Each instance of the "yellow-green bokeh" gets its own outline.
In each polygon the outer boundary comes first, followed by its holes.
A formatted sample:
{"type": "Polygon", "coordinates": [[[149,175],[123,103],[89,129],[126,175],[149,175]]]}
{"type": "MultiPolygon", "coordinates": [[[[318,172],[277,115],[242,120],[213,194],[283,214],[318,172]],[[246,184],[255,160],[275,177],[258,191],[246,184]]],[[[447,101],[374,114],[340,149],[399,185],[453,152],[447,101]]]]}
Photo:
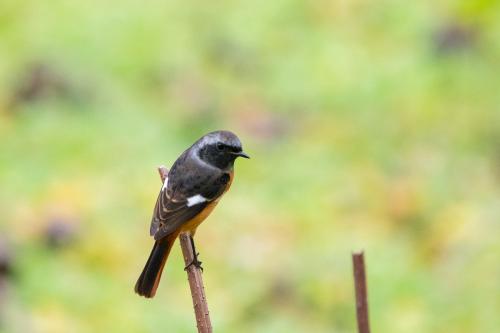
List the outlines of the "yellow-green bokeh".
{"type": "Polygon", "coordinates": [[[194,314],[179,247],[174,247],[156,297],[148,301],[133,294],[133,286],[152,246],[148,224],[160,184],[156,166],[170,163],[199,136],[216,129],[231,129],[239,135],[252,159],[237,162],[234,185],[208,220],[199,228],[196,239],[205,270],[204,279],[215,332],[356,332],[350,252],[366,250],[371,323],[373,332],[495,332],[500,324],[500,18],[500,3],[496,1],[267,1],[26,1],[2,0],[0,6],[0,239],[11,250],[13,270],[0,305],[0,332],[195,332],[194,314]],[[55,222],[69,225],[70,243],[54,248],[46,244],[47,227],[55,222]]]}

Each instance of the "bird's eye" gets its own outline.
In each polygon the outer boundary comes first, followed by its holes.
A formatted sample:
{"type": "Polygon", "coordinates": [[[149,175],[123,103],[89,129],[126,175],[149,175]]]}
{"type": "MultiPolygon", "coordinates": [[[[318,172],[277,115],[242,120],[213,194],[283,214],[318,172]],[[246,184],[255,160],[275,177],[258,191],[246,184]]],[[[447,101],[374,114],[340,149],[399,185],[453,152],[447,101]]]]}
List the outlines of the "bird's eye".
{"type": "Polygon", "coordinates": [[[217,142],[217,149],[220,151],[224,150],[224,145],[223,144],[219,142],[218,144],[217,142]]]}

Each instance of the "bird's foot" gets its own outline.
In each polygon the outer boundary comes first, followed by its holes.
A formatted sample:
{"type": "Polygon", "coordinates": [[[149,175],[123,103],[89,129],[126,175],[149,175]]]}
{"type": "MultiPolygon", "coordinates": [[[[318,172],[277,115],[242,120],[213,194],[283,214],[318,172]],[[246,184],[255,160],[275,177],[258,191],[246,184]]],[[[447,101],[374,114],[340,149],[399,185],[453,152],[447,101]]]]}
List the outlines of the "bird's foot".
{"type": "Polygon", "coordinates": [[[194,266],[199,269],[203,272],[202,262],[198,260],[198,257],[199,253],[194,253],[194,257],[192,261],[183,269],[186,270],[191,266],[194,266]]]}

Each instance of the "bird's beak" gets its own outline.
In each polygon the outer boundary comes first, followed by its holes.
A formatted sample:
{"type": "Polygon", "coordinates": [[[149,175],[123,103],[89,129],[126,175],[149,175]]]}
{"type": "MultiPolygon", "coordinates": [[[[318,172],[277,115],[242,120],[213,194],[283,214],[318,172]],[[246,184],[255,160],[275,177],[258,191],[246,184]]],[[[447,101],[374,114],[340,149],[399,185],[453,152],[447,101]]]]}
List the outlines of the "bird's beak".
{"type": "Polygon", "coordinates": [[[242,151],[240,152],[236,152],[234,153],[236,156],[245,158],[249,159],[251,157],[244,152],[242,151]]]}

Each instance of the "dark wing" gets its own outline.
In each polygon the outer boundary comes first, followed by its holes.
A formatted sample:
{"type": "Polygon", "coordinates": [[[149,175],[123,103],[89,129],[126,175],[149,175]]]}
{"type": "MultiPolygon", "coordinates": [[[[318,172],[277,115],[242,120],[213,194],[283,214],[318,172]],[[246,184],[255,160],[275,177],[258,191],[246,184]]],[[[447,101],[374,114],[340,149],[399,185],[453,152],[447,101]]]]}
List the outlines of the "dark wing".
{"type": "Polygon", "coordinates": [[[162,190],[157,201],[151,225],[150,234],[157,240],[163,238],[179,228],[184,223],[190,220],[200,213],[210,202],[209,200],[192,206],[188,206],[188,200],[177,202],[168,196],[166,190],[162,190]]]}
{"type": "Polygon", "coordinates": [[[201,181],[196,176],[197,182],[187,181],[181,182],[181,189],[169,185],[167,188],[162,188],[157,200],[151,224],[150,233],[157,240],[162,238],[170,234],[182,226],[186,222],[192,219],[200,213],[212,202],[223,194],[229,181],[229,175],[223,173],[221,176],[201,181]],[[192,205],[188,205],[188,198],[192,197],[197,195],[201,196],[207,200],[192,205]]]}

